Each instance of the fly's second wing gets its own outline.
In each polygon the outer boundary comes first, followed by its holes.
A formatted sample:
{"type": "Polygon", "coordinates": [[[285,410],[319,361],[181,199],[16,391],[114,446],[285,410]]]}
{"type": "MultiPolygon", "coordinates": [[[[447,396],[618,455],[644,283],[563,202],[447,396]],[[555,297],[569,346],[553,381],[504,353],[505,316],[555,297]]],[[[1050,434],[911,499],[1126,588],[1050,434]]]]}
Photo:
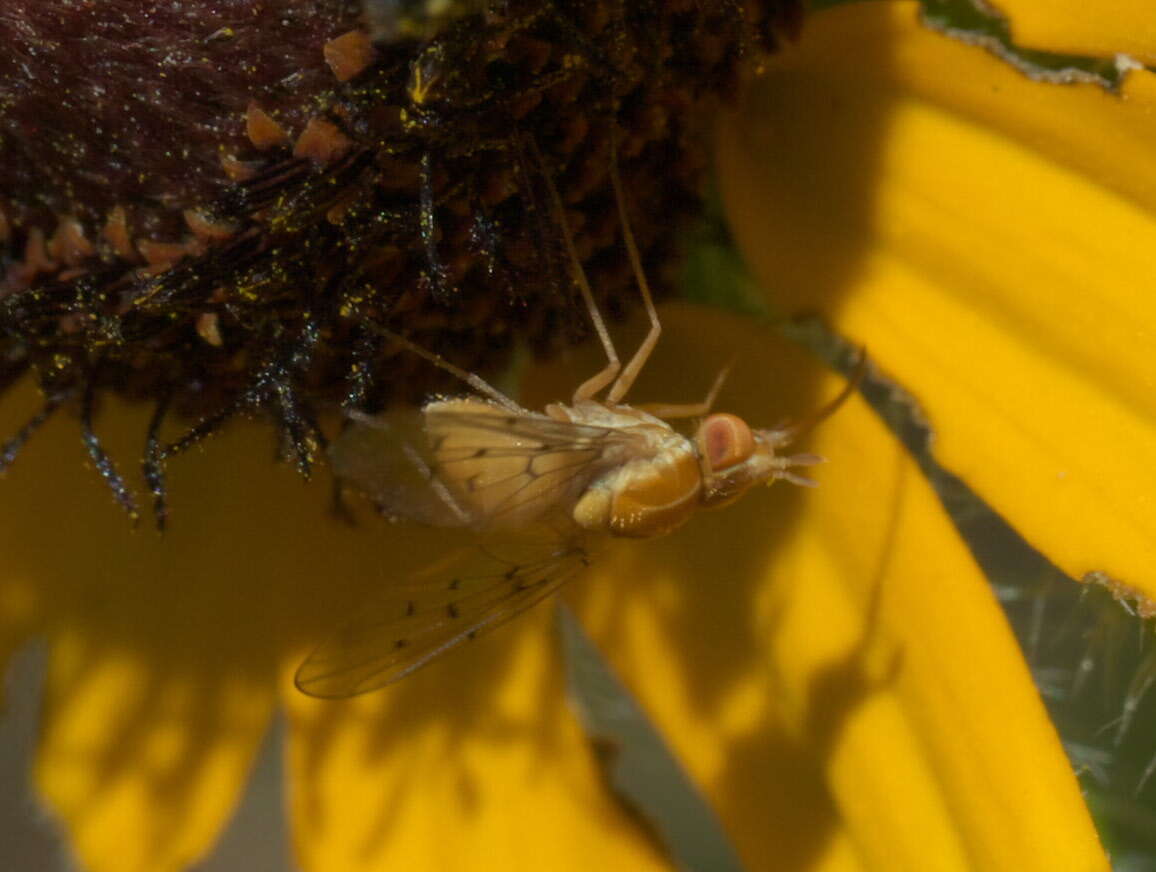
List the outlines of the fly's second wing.
{"type": "Polygon", "coordinates": [[[426,439],[420,414],[394,412],[376,417],[357,415],[328,448],[331,468],[340,481],[352,485],[372,500],[384,514],[393,519],[405,519],[440,527],[468,526],[474,519],[463,515],[433,475],[424,451],[426,439]]]}
{"type": "Polygon", "coordinates": [[[568,518],[574,504],[591,482],[605,472],[645,452],[648,442],[629,429],[562,422],[537,413],[518,413],[479,399],[459,399],[431,402],[423,411],[433,472],[465,513],[476,519],[474,525],[483,528],[515,528],[535,523],[556,513],[568,518]]]}
{"type": "Polygon", "coordinates": [[[501,625],[549,596],[590,562],[585,543],[576,538],[562,539],[550,530],[535,540],[527,536],[514,543],[464,548],[437,565],[398,584],[387,586],[373,602],[368,603],[352,622],[313,652],[298,670],[294,681],[301,691],[314,697],[341,698],[368,692],[398,681],[452,648],[501,625]]]}

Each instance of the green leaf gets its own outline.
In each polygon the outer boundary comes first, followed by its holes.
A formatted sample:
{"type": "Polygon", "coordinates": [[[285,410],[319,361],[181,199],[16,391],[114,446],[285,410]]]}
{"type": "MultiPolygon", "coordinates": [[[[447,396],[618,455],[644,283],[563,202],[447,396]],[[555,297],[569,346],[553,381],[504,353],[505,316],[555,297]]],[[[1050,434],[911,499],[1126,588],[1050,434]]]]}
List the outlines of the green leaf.
{"type": "Polygon", "coordinates": [[[696,872],[741,872],[742,866],[718,819],[633,697],[614,674],[568,609],[559,605],[557,613],[570,694],[613,789],[632,811],[638,814],[679,868],[696,872]]]}

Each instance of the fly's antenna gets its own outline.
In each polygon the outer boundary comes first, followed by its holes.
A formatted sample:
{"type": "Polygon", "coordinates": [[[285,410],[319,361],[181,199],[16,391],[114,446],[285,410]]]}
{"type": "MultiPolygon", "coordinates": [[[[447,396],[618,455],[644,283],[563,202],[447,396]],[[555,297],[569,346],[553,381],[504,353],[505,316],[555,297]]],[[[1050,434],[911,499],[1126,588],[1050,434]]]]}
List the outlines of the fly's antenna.
{"type": "Polygon", "coordinates": [[[370,330],[399,345],[467,384],[479,393],[489,397],[506,409],[521,413],[527,412],[521,406],[501,391],[491,385],[475,373],[467,371],[446,360],[440,355],[426,349],[400,334],[372,322],[363,322],[370,330]]]}
{"type": "Polygon", "coordinates": [[[607,394],[607,401],[612,404],[621,401],[628,392],[652,353],[662,332],[662,328],[644,272],[627,211],[626,200],[619,172],[616,136],[611,140],[611,155],[610,172],[621,223],[623,239],[651,326],[648,333],[607,394]]]}
{"type": "Polygon", "coordinates": [[[795,441],[832,416],[850,397],[858,388],[864,379],[868,368],[869,359],[865,348],[859,347],[857,355],[858,359],[844,387],[834,398],[799,422],[776,427],[772,430],[763,432],[768,435],[775,446],[785,446],[795,441]]]}
{"type": "Polygon", "coordinates": [[[596,332],[609,361],[604,368],[578,386],[573,397],[574,403],[590,399],[614,381],[622,370],[622,366],[604,321],[598,310],[586,275],[573,243],[573,235],[566,216],[563,202],[534,139],[529,137],[529,147],[538,165],[552,201],[571,266],[572,278],[578,286],[596,332]]]}

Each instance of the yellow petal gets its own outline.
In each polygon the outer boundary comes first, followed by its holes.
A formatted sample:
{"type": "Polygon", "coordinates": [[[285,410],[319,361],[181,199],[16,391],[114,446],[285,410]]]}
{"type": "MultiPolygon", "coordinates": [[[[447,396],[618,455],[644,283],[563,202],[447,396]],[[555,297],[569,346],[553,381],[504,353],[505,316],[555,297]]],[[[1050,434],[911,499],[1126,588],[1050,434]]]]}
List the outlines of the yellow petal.
{"type": "Polygon", "coordinates": [[[1001,0],[998,9],[1010,19],[1014,39],[1017,45],[1064,53],[1102,56],[1123,53],[1150,65],[1156,59],[1156,25],[1151,4],[1145,0],[1108,0],[1096,3],[1088,3],[1077,0],[1001,0]]]}
{"type": "Polygon", "coordinates": [[[183,870],[209,850],[232,811],[272,712],[272,688],[232,675],[198,679],[158,667],[157,659],[138,650],[118,651],[106,641],[93,643],[72,629],[55,637],[43,731],[36,761],[36,783],[43,796],[68,825],[71,848],[90,872],[161,872],[183,870]]]}
{"type": "MultiPolygon", "coordinates": [[[[165,872],[184,868],[209,849],[230,814],[268,721],[279,661],[295,667],[305,640],[337,627],[363,595],[393,575],[407,554],[420,564],[420,530],[397,533],[370,513],[356,528],[332,519],[327,477],[306,488],[289,465],[274,462],[269,430],[239,422],[227,434],[170,464],[171,526],[162,539],[146,527],[134,533],[96,475],[86,472],[76,422],[63,416],[31,444],[5,482],[0,550],[6,558],[0,588],[14,616],[25,588],[38,591],[43,602],[33,613],[50,637],[52,656],[36,782],[51,809],[61,817],[84,868],[93,872],[165,872]]],[[[464,868],[479,869],[478,856],[510,859],[514,868],[557,868],[601,858],[612,868],[668,868],[645,832],[604,786],[598,761],[565,700],[559,664],[541,655],[554,645],[544,610],[501,639],[483,640],[465,652],[470,667],[460,674],[452,660],[406,683],[395,717],[376,717],[385,694],[349,705],[316,703],[291,690],[290,707],[319,715],[292,738],[292,760],[306,747],[313,756],[292,774],[297,816],[296,842],[307,869],[380,868],[375,858],[400,856],[422,868],[441,868],[438,858],[451,857],[464,868]],[[394,784],[376,768],[342,754],[359,734],[369,739],[369,758],[403,776],[394,784]],[[537,642],[512,662],[509,645],[526,635],[537,642]],[[314,815],[319,800],[335,800],[335,816],[314,815]],[[394,816],[431,836],[423,840],[405,826],[388,826],[394,816]],[[347,739],[336,747],[324,741],[329,730],[347,739]]],[[[114,407],[98,428],[124,470],[138,457],[147,416],[114,407]]],[[[434,557],[443,532],[428,531],[434,557]]]]}
{"type": "Polygon", "coordinates": [[[1032,82],[982,52],[919,28],[913,4],[868,4],[816,16],[799,47],[773,68],[742,117],[723,130],[724,185],[739,242],[774,298],[788,309],[822,310],[842,331],[866,343],[873,358],[924,404],[937,435],[936,454],[1067,572],[1077,577],[1098,569],[1150,596],[1156,593],[1156,519],[1151,496],[1156,490],[1156,357],[1156,298],[1146,286],[1156,274],[1156,112],[1156,79],[1146,72],[1130,78],[1124,100],[1090,86],[1058,87],[1032,82]]]}
{"type": "MultiPolygon", "coordinates": [[[[85,869],[96,872],[181,870],[209,849],[232,810],[273,711],[276,653],[284,643],[268,616],[279,612],[245,566],[253,554],[274,550],[228,509],[259,506],[260,485],[246,492],[245,463],[272,468],[263,438],[211,455],[218,474],[212,486],[179,471],[178,524],[163,540],[148,528],[134,533],[102,484],[85,466],[76,422],[63,413],[23,452],[4,484],[0,503],[1,603],[16,603],[49,639],[51,654],[35,780],[45,800],[68,828],[70,846],[85,869]],[[200,490],[201,506],[189,512],[189,500],[200,490]],[[30,607],[27,591],[36,591],[30,607]]],[[[101,420],[101,429],[129,468],[135,464],[146,419],[119,411],[101,420]]],[[[6,420],[18,420],[14,403],[6,408],[6,420]]],[[[4,609],[5,630],[11,615],[21,609],[4,609]]]]}
{"type": "MultiPolygon", "coordinates": [[[[869,454],[879,430],[861,410],[825,451],[854,444],[858,458],[845,468],[855,489],[836,501],[850,510],[850,526],[807,531],[811,494],[778,487],[742,508],[705,517],[695,538],[676,537],[650,551],[625,546],[607,565],[608,582],[590,579],[587,612],[721,812],[752,868],[781,868],[783,858],[811,861],[818,868],[854,868],[913,853],[912,831],[879,814],[901,798],[946,869],[961,856],[1013,857],[1039,826],[1078,862],[1095,852],[1068,770],[1031,691],[982,582],[973,583],[996,626],[958,643],[970,652],[991,642],[992,675],[959,690],[954,679],[963,665],[924,659],[933,639],[910,645],[880,631],[859,661],[847,643],[859,639],[865,591],[894,585],[872,558],[848,560],[833,591],[811,550],[800,551],[788,584],[764,585],[767,559],[791,563],[790,543],[836,543],[839,556],[882,522],[855,502],[887,490],[859,470],[887,466],[869,454]],[[868,716],[915,674],[923,687],[929,672],[935,679],[909,706],[889,702],[881,725],[868,716]],[[848,693],[816,694],[814,664],[839,678],[839,658],[848,661],[848,693]],[[1000,699],[999,716],[981,714],[971,731],[974,696],[1000,699]],[[1015,788],[1023,821],[1009,828],[1002,798],[1015,788]],[[819,627],[794,598],[815,585],[819,627]],[[986,756],[1007,747],[1018,756],[1006,766],[991,765],[986,756]],[[984,806],[971,795],[968,772],[984,780],[984,806]],[[988,742],[993,720],[1006,730],[1010,719],[1016,730],[988,742]],[[594,594],[626,596],[609,611],[594,594]],[[887,671],[895,649],[904,651],[899,673],[887,671]],[[998,827],[975,820],[995,808],[998,827]]],[[[271,469],[260,432],[242,428],[174,468],[172,483],[180,523],[162,541],[143,533],[130,538],[103,490],[62,462],[76,433],[63,420],[11,477],[4,544],[9,576],[40,578],[57,638],[45,740],[37,780],[72,828],[76,848],[91,869],[172,869],[199,853],[229,809],[266,710],[263,679],[277,651],[330,623],[366,589],[390,577],[417,539],[387,535],[380,524],[351,529],[316,523],[324,487],[302,490],[287,468],[271,469]],[[75,530],[68,549],[54,548],[60,529],[75,530]]],[[[665,861],[601,783],[600,770],[565,702],[545,611],[452,655],[391,691],[340,705],[289,697],[295,735],[290,753],[298,850],[306,869],[499,867],[665,868],[665,861]]],[[[817,388],[797,354],[786,362],[773,354],[770,338],[735,321],[696,313],[673,328],[650,395],[676,401],[705,388],[733,349],[746,352],[734,384],[752,417],[805,411],[817,388]]],[[[939,567],[938,586],[920,575],[911,594],[922,598],[975,572],[935,537],[943,522],[925,491],[908,515],[929,515],[932,528],[914,530],[917,565],[939,567]]],[[[950,596],[944,603],[964,630],[973,627],[969,608],[950,596]]],[[[131,442],[142,421],[127,420],[111,442],[131,442]]],[[[902,609],[891,621],[919,633],[926,615],[909,622],[902,609]]]]}
{"type": "MultiPolygon", "coordinates": [[[[777,485],[724,510],[705,514],[666,540],[617,546],[578,590],[581,616],[718,809],[748,869],[1012,870],[1107,869],[1071,770],[999,606],[917,468],[870,411],[857,398],[826,423],[809,446],[830,460],[814,472],[821,486],[812,491],[777,485]]],[[[687,383],[709,375],[736,350],[740,356],[719,405],[762,423],[800,414],[839,386],[832,376],[818,382],[814,363],[767,332],[740,320],[707,311],[666,307],[664,339],[636,398],[687,391],[687,383]]]]}
{"type": "MultiPolygon", "coordinates": [[[[39,598],[34,585],[11,577],[6,578],[0,577],[0,676],[5,674],[6,665],[13,652],[31,637],[37,624],[39,598]]],[[[6,689],[3,682],[0,682],[0,717],[4,710],[6,689]]]]}
{"type": "MultiPolygon", "coordinates": [[[[362,872],[366,870],[609,869],[665,870],[669,866],[628,812],[616,802],[601,778],[596,756],[566,701],[549,608],[538,608],[491,636],[478,639],[391,687],[371,695],[340,702],[309,700],[290,689],[286,701],[290,717],[289,769],[292,788],[291,807],[297,857],[306,872],[362,872]]],[[[367,545],[384,553],[405,540],[391,536],[367,545]]]]}

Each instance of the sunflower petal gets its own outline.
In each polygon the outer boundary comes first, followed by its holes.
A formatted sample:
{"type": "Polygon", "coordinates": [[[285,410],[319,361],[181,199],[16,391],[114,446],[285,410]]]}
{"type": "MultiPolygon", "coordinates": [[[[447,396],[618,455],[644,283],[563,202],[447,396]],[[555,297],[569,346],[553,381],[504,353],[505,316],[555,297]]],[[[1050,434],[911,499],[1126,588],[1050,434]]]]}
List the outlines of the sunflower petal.
{"type": "Polygon", "coordinates": [[[1124,53],[1146,64],[1156,63],[1156,20],[1153,16],[1151,4],[1144,0],[1107,0],[1093,4],[1072,0],[1000,0],[999,8],[1011,21],[1016,42],[1022,46],[1074,54],[1093,55],[1110,55],[1124,53]]]}
{"type": "MultiPolygon", "coordinates": [[[[306,501],[292,471],[275,468],[263,432],[242,430],[173,466],[174,510],[179,521],[163,539],[150,529],[132,531],[95,474],[86,474],[75,420],[62,413],[23,450],[5,481],[0,510],[0,617],[5,631],[45,633],[50,653],[41,735],[33,769],[36,785],[51,811],[61,818],[81,867],[94,872],[160,872],[183,869],[210,848],[242,789],[273,710],[277,653],[284,644],[280,590],[301,560],[286,543],[307,549],[305,538],[294,534],[314,521],[325,499],[306,501]],[[247,522],[256,516],[272,519],[266,526],[247,522]]],[[[122,464],[137,457],[148,414],[110,404],[96,424],[112,455],[122,464]]],[[[32,392],[13,400],[33,409],[32,392]]]]}
{"type": "Polygon", "coordinates": [[[140,652],[118,652],[106,646],[94,646],[70,632],[54,639],[44,731],[36,760],[35,778],[40,792],[69,826],[73,850],[91,872],[162,872],[183,870],[209,850],[235,804],[269,721],[274,700],[270,690],[233,676],[200,685],[185,675],[160,673],[140,652]]]}
{"type": "MultiPolygon", "coordinates": [[[[1006,622],[986,583],[917,468],[866,406],[856,399],[820,428],[811,448],[828,457],[814,492],[779,486],[696,520],[671,537],[652,543],[625,543],[594,568],[578,594],[583,621],[721,814],[747,868],[860,869],[1107,869],[1071,770],[1006,622]]],[[[666,372],[667,393],[685,384],[689,372],[709,372],[736,351],[740,355],[720,404],[759,422],[783,413],[799,414],[838,389],[832,377],[817,383],[815,365],[764,330],[721,313],[666,307],[664,342],[652,369],[666,372]]]]}
{"type": "Polygon", "coordinates": [[[681,869],[710,869],[719,872],[742,872],[742,866],[716,816],[632,696],[619,681],[568,608],[562,605],[556,611],[568,678],[569,695],[591,740],[608,749],[603,757],[606,773],[618,795],[648,821],[667,849],[674,864],[681,869]]]}
{"type": "MultiPolygon", "coordinates": [[[[288,692],[291,809],[298,862],[306,872],[399,869],[479,870],[616,868],[645,870],[669,868],[658,849],[604,783],[596,756],[565,700],[562,666],[554,646],[550,608],[537,608],[496,633],[456,649],[400,683],[373,694],[335,702],[305,698],[293,689],[288,692]]],[[[399,541],[386,535],[380,547],[399,541]]]]}
{"type": "Polygon", "coordinates": [[[777,302],[789,310],[820,309],[845,333],[868,345],[873,358],[923,402],[937,436],[936,455],[1066,571],[1078,578],[1098,570],[1147,598],[1156,594],[1156,515],[1150,509],[1156,486],[1156,360],[1150,352],[1156,333],[1156,298],[1146,287],[1156,272],[1156,152],[1156,77],[1144,72],[1129,77],[1123,100],[1091,85],[1059,87],[1029,81],[984,53],[919,28],[910,4],[870,4],[818,16],[797,50],[771,72],[745,114],[725,126],[722,139],[724,186],[740,243],[777,302]]]}

